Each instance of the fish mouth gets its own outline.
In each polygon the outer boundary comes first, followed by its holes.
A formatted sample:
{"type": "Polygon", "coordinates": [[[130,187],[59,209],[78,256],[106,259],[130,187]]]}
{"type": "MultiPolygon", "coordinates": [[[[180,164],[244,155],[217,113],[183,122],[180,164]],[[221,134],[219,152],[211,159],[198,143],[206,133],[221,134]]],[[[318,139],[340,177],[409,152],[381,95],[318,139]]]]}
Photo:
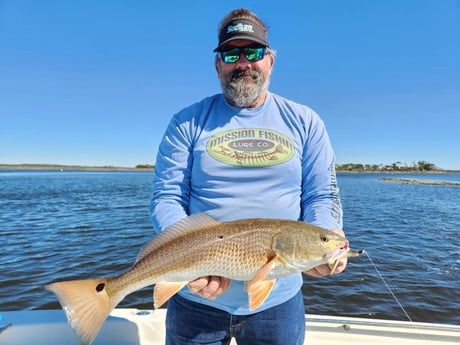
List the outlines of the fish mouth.
{"type": "Polygon", "coordinates": [[[328,265],[331,270],[330,274],[332,275],[336,269],[340,260],[343,258],[351,256],[358,256],[366,251],[363,249],[358,251],[350,249],[349,245],[348,240],[342,247],[338,248],[324,256],[323,259],[327,260],[328,265]]]}
{"type": "Polygon", "coordinates": [[[327,264],[332,264],[344,257],[349,256],[347,255],[350,251],[350,249],[348,241],[347,240],[344,245],[323,256],[323,259],[327,260],[327,264]]]}

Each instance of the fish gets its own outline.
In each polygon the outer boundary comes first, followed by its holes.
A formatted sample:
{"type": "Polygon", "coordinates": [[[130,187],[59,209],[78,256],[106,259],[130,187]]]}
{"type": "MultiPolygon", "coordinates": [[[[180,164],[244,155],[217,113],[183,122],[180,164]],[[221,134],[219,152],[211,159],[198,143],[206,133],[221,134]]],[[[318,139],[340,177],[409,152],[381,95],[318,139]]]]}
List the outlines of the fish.
{"type": "Polygon", "coordinates": [[[268,297],[277,279],[294,273],[306,271],[321,264],[335,265],[342,257],[358,255],[350,247],[347,239],[333,232],[305,222],[290,220],[260,218],[244,219],[226,222],[219,222],[205,213],[197,213],[181,220],[158,234],[140,250],[134,265],[130,269],[118,276],[102,278],[54,282],[45,287],[55,294],[63,309],[70,325],[79,339],[81,344],[88,345],[93,342],[111,311],[129,294],[147,286],[154,285],[154,307],[158,308],[191,281],[203,276],[220,276],[235,280],[244,281],[250,310],[256,310],[268,297]]]}

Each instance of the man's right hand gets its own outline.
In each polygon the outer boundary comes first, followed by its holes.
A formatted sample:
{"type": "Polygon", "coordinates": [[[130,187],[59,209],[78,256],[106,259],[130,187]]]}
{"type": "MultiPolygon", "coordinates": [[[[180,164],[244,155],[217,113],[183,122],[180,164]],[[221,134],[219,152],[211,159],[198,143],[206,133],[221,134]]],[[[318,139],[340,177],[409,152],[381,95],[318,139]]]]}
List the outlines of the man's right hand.
{"type": "Polygon", "coordinates": [[[218,276],[204,276],[206,277],[201,277],[193,281],[189,282],[188,286],[190,290],[194,293],[199,295],[205,298],[212,299],[216,298],[223,293],[228,289],[231,283],[230,279],[218,276]]]}

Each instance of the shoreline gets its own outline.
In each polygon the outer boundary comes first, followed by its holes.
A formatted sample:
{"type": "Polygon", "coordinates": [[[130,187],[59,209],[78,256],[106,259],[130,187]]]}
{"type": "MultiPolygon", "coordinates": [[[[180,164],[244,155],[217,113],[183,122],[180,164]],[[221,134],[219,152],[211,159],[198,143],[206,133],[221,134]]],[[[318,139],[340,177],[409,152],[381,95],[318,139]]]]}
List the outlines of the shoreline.
{"type": "Polygon", "coordinates": [[[406,184],[411,184],[428,185],[432,185],[453,186],[460,186],[460,182],[445,181],[429,180],[415,179],[395,178],[386,177],[378,179],[385,182],[390,182],[406,184]]]}
{"type": "Polygon", "coordinates": [[[140,168],[134,167],[127,167],[105,166],[90,166],[70,165],[48,164],[0,164],[0,170],[53,170],[64,171],[68,170],[89,171],[149,171],[153,170],[153,167],[140,168]]]}
{"type": "Polygon", "coordinates": [[[340,170],[336,170],[337,173],[349,173],[370,174],[380,174],[397,175],[412,174],[416,175],[429,174],[460,174],[460,170],[442,170],[422,171],[418,170],[398,171],[387,171],[389,170],[382,171],[378,170],[374,171],[360,171],[340,170]]]}
{"type": "MultiPolygon", "coordinates": [[[[97,171],[150,171],[154,169],[154,166],[146,165],[139,165],[135,167],[101,166],[89,166],[75,165],[53,164],[26,163],[18,164],[0,164],[0,170],[64,170],[97,171]]],[[[409,174],[460,174],[460,170],[444,170],[422,171],[417,170],[409,171],[360,171],[340,170],[336,170],[337,173],[347,173],[370,174],[386,174],[390,175],[409,174]]]]}

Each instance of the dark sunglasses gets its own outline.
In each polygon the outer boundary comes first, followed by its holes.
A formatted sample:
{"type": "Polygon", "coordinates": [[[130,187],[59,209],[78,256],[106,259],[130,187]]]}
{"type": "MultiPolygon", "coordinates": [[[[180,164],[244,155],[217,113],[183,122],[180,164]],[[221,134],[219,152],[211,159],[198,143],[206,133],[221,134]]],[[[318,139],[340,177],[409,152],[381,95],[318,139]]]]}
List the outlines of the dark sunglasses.
{"type": "Polygon", "coordinates": [[[265,47],[246,47],[242,48],[236,47],[223,51],[217,52],[218,55],[223,62],[228,63],[236,63],[240,58],[241,54],[244,54],[245,58],[250,62],[258,61],[263,59],[267,52],[265,47]]]}

